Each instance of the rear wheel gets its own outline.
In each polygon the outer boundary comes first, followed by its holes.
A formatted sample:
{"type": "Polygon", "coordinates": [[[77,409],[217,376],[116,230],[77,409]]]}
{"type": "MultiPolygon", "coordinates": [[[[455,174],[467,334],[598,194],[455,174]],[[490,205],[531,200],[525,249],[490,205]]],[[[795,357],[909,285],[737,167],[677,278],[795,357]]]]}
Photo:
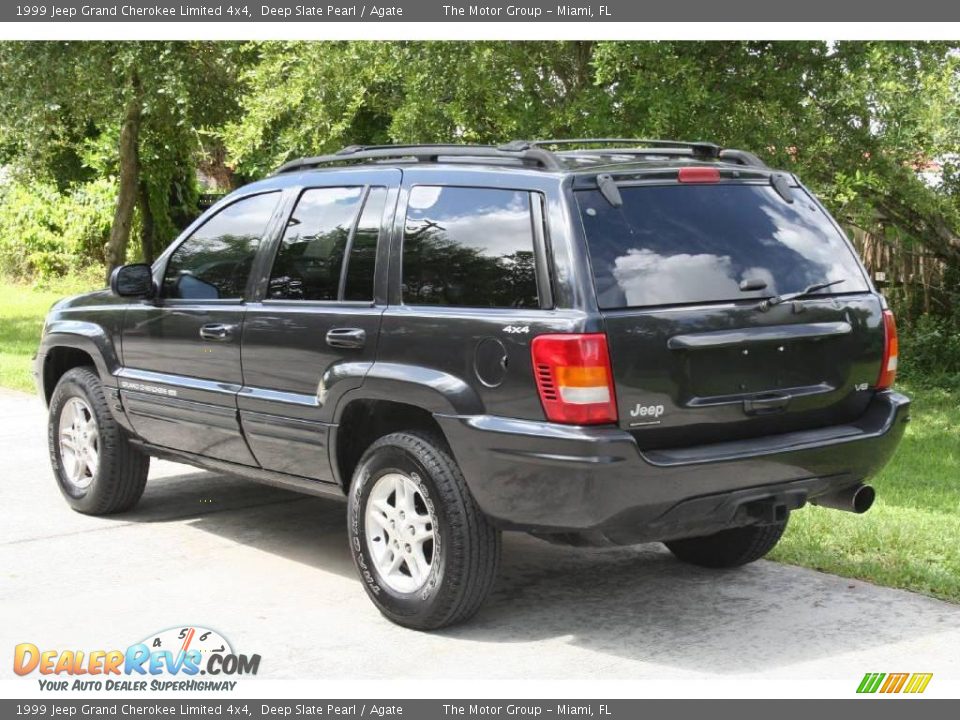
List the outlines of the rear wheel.
{"type": "Polygon", "coordinates": [[[149,468],[149,458],[130,443],[125,431],[117,423],[111,414],[97,373],[90,367],[77,367],[66,372],[57,384],[50,401],[48,428],[48,443],[51,462],[60,491],[73,509],[86,514],[102,515],[131,510],[143,493],[149,468]]]}
{"type": "Polygon", "coordinates": [[[666,547],[679,559],[685,562],[709,568],[731,568],[751,563],[765,556],[779,541],[787,525],[787,519],[780,523],[748,526],[732,528],[707,536],[687,538],[666,542],[666,547]]]}
{"type": "Polygon", "coordinates": [[[474,503],[460,470],[439,439],[422,433],[398,432],[377,440],[365,453],[356,470],[349,495],[348,522],[352,555],[369,597],[385,617],[402,626],[424,630],[432,630],[462,622],[476,613],[492,587],[500,553],[500,534],[474,503]]]}

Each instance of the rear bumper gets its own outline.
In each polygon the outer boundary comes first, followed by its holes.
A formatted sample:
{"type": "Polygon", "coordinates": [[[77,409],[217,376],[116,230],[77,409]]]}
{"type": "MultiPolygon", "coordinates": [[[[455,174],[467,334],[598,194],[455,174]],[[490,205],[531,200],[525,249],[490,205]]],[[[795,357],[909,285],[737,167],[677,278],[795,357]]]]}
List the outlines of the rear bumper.
{"type": "Polygon", "coordinates": [[[877,394],[865,414],[855,423],[767,437],[680,449],[641,452],[631,434],[616,428],[575,427],[489,416],[437,416],[470,488],[481,509],[501,528],[548,533],[597,532],[616,542],[638,542],[703,534],[730,526],[756,522],[746,505],[773,499],[795,509],[816,496],[867,480],[884,466],[898,445],[909,417],[909,398],[891,390],[877,394]]]}

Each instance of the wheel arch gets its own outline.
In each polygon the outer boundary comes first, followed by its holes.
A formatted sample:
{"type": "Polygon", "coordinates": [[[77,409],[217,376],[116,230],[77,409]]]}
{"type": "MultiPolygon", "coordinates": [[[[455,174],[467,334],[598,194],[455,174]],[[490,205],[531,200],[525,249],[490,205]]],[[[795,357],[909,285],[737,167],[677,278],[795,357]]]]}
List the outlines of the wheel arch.
{"type": "Polygon", "coordinates": [[[119,363],[111,343],[97,326],[92,326],[99,330],[99,334],[87,335],[63,332],[49,332],[44,338],[41,350],[42,356],[42,368],[40,368],[40,378],[45,402],[49,403],[52,393],[63,374],[76,367],[87,365],[95,368],[102,382],[106,385],[113,385],[113,373],[119,363]]]}
{"type": "Polygon", "coordinates": [[[338,422],[331,430],[332,435],[329,443],[331,468],[335,479],[344,492],[348,493],[353,474],[360,459],[368,447],[379,438],[394,432],[407,431],[417,431],[437,437],[447,451],[452,453],[444,433],[432,412],[416,404],[393,399],[365,396],[356,397],[344,402],[338,413],[338,422]]]}

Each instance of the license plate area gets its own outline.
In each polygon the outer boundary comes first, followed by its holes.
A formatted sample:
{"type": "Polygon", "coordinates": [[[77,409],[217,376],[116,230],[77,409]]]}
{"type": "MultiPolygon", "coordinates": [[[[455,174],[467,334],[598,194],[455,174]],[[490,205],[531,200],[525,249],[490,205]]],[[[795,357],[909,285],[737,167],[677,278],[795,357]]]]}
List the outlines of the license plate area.
{"type": "Polygon", "coordinates": [[[783,391],[787,389],[815,385],[836,385],[836,359],[830,367],[831,355],[823,342],[795,342],[791,343],[754,343],[750,345],[688,351],[684,353],[687,398],[708,398],[783,391]]]}

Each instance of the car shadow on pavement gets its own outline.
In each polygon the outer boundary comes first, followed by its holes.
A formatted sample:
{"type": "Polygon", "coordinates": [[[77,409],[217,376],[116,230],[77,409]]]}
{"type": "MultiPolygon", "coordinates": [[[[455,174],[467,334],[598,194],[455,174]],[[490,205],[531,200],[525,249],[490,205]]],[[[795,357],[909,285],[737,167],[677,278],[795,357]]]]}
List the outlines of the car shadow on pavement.
{"type": "MultiPolygon", "coordinates": [[[[552,545],[520,533],[505,533],[501,568],[492,595],[472,622],[437,633],[451,640],[506,645],[563,637],[571,644],[610,656],[711,673],[759,672],[941,633],[960,624],[960,608],[916,595],[768,561],[733,570],[708,570],[681,564],[659,544],[610,549],[582,549],[552,545]]],[[[158,522],[174,517],[190,519],[188,526],[325,571],[356,579],[346,540],[346,506],[338,500],[308,497],[221,475],[195,473],[151,481],[141,507],[123,518],[135,522],[158,522]],[[183,511],[193,506],[195,516],[183,511]]],[[[355,591],[364,593],[358,578],[355,591]]]]}

